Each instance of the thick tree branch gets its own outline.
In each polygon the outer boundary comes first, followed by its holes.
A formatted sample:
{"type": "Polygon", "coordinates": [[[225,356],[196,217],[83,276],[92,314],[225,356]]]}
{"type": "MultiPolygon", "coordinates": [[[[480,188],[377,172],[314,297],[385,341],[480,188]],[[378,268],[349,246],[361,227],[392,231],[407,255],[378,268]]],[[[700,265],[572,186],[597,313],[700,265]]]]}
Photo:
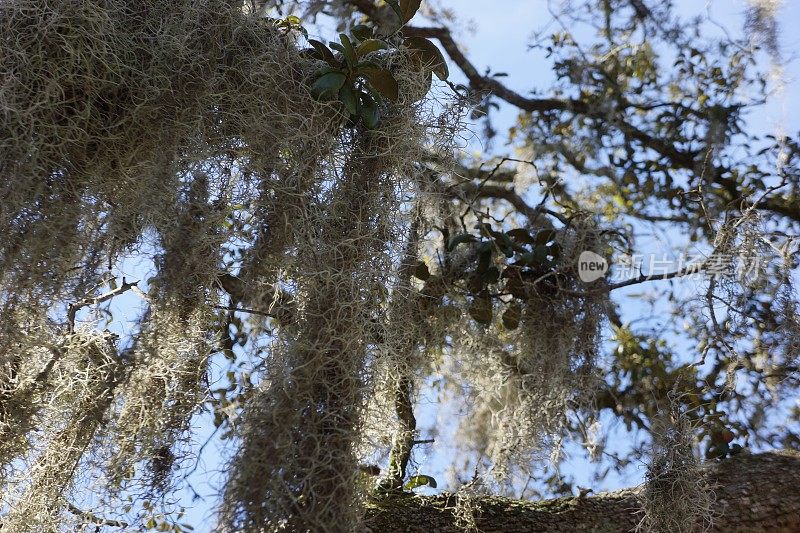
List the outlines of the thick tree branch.
{"type": "Polygon", "coordinates": [[[473,90],[490,92],[496,96],[522,110],[530,112],[559,111],[571,111],[584,114],[589,112],[590,108],[585,101],[574,99],[546,98],[527,98],[510,89],[495,79],[481,75],[477,69],[461,51],[453,38],[449,29],[441,27],[418,27],[408,26],[403,29],[403,34],[408,37],[414,36],[437,39],[453,62],[457,65],[467,78],[473,90]]]}
{"type": "MultiPolygon", "coordinates": [[[[762,532],[788,533],[800,530],[800,453],[791,451],[750,455],[742,455],[708,466],[709,479],[715,484],[716,505],[713,531],[729,533],[762,532]]],[[[640,520],[637,488],[589,497],[562,498],[538,502],[527,502],[495,497],[480,497],[475,500],[478,509],[476,521],[479,530],[485,533],[518,533],[599,532],[615,533],[632,531],[640,520]]],[[[447,494],[433,497],[410,497],[374,503],[368,510],[368,525],[374,532],[433,531],[440,533],[460,532],[452,512],[456,502],[456,496],[447,494]]]]}
{"type": "Polygon", "coordinates": [[[401,428],[395,434],[389,460],[388,475],[383,484],[383,490],[396,491],[402,490],[403,482],[407,473],[407,468],[415,442],[415,435],[417,423],[413,410],[413,403],[411,395],[412,389],[412,381],[406,376],[397,377],[394,393],[394,399],[395,411],[401,428]]]}

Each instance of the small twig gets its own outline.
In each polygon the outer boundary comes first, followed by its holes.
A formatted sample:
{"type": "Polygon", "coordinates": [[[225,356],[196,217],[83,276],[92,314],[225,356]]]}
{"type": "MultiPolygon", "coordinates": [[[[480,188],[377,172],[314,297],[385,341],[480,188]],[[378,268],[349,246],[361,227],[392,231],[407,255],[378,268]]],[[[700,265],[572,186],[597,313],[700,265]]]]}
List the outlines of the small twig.
{"type": "Polygon", "coordinates": [[[258,310],[239,307],[233,306],[227,306],[215,305],[213,306],[215,309],[236,312],[241,312],[272,318],[278,318],[275,312],[262,311],[258,310]]]}
{"type": "Polygon", "coordinates": [[[82,518],[87,521],[95,524],[109,526],[109,527],[128,528],[129,524],[121,521],[99,517],[90,512],[81,510],[71,503],[67,501],[68,510],[73,514],[82,518]]]}
{"type": "Polygon", "coordinates": [[[666,280],[680,277],[700,272],[705,268],[705,263],[694,264],[688,265],[682,269],[664,274],[653,274],[645,275],[643,274],[636,278],[612,284],[607,287],[607,290],[612,290],[638,284],[649,281],[658,280],[666,280]]]}
{"type": "Polygon", "coordinates": [[[471,209],[480,196],[481,189],[490,181],[506,162],[523,162],[531,165],[536,168],[535,164],[531,161],[523,161],[516,159],[507,157],[503,157],[488,174],[484,177],[476,188],[476,192],[474,196],[467,206],[461,217],[465,216],[471,209]]]}
{"type": "Polygon", "coordinates": [[[124,276],[122,279],[122,285],[108,292],[96,297],[87,297],[77,302],[70,304],[68,308],[68,333],[74,333],[75,329],[75,321],[78,311],[85,307],[102,303],[128,291],[137,286],[138,281],[126,282],[124,276]]]}
{"type": "Polygon", "coordinates": [[[216,427],[206,440],[200,447],[196,455],[197,458],[194,465],[192,469],[187,472],[183,477],[185,480],[195,472],[198,468],[201,460],[201,456],[203,452],[206,447],[214,438],[222,426],[221,425],[216,427]]]}
{"type": "Polygon", "coordinates": [[[564,289],[558,289],[562,292],[576,296],[584,296],[604,292],[609,292],[618,289],[650,281],[665,280],[672,279],[700,272],[705,268],[705,262],[689,265],[682,269],[664,274],[643,274],[636,278],[612,284],[604,285],[595,289],[583,291],[575,291],[564,289]]]}
{"type": "Polygon", "coordinates": [[[267,317],[274,318],[284,325],[293,322],[294,306],[292,296],[287,292],[280,289],[276,285],[271,289],[274,293],[269,309],[265,311],[234,307],[235,304],[249,301],[251,296],[246,285],[241,277],[232,275],[227,272],[218,276],[217,281],[220,288],[230,296],[231,307],[224,307],[216,306],[217,309],[232,311],[239,311],[267,317]]]}

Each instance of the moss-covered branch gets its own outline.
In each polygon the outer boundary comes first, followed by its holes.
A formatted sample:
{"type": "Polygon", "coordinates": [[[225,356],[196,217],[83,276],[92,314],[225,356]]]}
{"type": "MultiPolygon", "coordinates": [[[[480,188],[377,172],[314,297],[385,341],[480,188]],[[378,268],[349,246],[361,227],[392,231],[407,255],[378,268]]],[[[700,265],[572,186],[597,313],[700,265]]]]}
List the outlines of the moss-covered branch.
{"type": "MultiPolygon", "coordinates": [[[[800,453],[789,451],[737,456],[709,466],[708,474],[715,485],[716,504],[713,530],[727,533],[765,531],[786,533],[800,530],[800,453]]],[[[479,510],[475,517],[476,524],[483,533],[504,532],[626,532],[634,529],[641,517],[637,488],[589,497],[562,498],[538,502],[519,501],[495,497],[479,498],[474,502],[479,510]]],[[[452,511],[456,503],[456,496],[447,494],[433,497],[412,497],[383,501],[369,508],[369,526],[374,532],[433,531],[444,533],[462,531],[456,527],[452,511]]]]}

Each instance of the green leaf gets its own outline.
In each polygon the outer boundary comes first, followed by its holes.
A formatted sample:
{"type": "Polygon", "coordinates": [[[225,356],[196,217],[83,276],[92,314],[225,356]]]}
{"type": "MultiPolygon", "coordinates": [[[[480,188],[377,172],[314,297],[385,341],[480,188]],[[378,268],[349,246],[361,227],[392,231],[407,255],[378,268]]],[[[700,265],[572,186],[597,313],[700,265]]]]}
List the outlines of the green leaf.
{"type": "Polygon", "coordinates": [[[551,254],[550,250],[547,246],[541,245],[540,246],[536,246],[532,252],[528,252],[520,255],[518,261],[514,264],[520,264],[536,268],[540,267],[547,262],[547,256],[551,254]]]}
{"type": "Polygon", "coordinates": [[[387,49],[388,45],[384,41],[377,39],[367,39],[360,43],[355,50],[357,57],[361,57],[372,52],[380,50],[387,49]]]}
{"type": "Polygon", "coordinates": [[[404,485],[405,490],[412,490],[419,487],[424,486],[429,486],[433,488],[437,488],[437,484],[436,480],[432,477],[427,475],[416,475],[410,477],[408,481],[404,485]]]}
{"type": "Polygon", "coordinates": [[[413,274],[413,276],[423,281],[428,280],[431,276],[430,272],[425,262],[421,261],[416,265],[413,274]]]}
{"type": "Polygon", "coordinates": [[[445,81],[449,75],[449,70],[445,58],[439,49],[433,42],[428,39],[420,37],[410,37],[404,40],[405,46],[411,49],[419,62],[426,67],[431,69],[438,78],[445,81]]]}
{"type": "Polygon", "coordinates": [[[493,245],[492,241],[485,240],[487,241],[481,241],[477,248],[478,253],[483,253],[487,251],[492,251],[493,249],[493,245]]]}
{"type": "Polygon", "coordinates": [[[345,106],[351,115],[356,115],[358,111],[358,103],[352,87],[348,85],[343,85],[339,92],[339,99],[345,106]]]}
{"type": "Polygon", "coordinates": [[[323,56],[319,52],[313,48],[306,48],[300,51],[300,55],[305,58],[310,58],[320,60],[324,60],[323,56]]]}
{"type": "Polygon", "coordinates": [[[523,280],[518,266],[510,266],[504,270],[503,275],[506,280],[504,289],[515,297],[518,298],[523,299],[527,298],[527,293],[526,286],[523,280]]]}
{"type": "Polygon", "coordinates": [[[312,92],[317,98],[322,99],[329,96],[333,97],[337,96],[339,91],[343,86],[347,77],[342,71],[331,71],[321,75],[312,85],[312,92]]]}
{"type": "Polygon", "coordinates": [[[379,112],[377,104],[372,96],[365,92],[361,92],[360,96],[362,103],[360,114],[365,126],[369,129],[375,128],[379,122],[379,112]]]}
{"type": "Polygon", "coordinates": [[[423,73],[425,75],[424,84],[424,90],[414,94],[418,96],[416,101],[422,100],[429,92],[432,85],[433,73],[428,70],[423,73]]]}
{"type": "Polygon", "coordinates": [[[327,62],[333,66],[338,66],[335,56],[331,50],[325,44],[320,41],[312,39],[307,40],[311,46],[318,52],[319,58],[327,62]]]}
{"type": "Polygon", "coordinates": [[[348,64],[352,67],[356,66],[357,60],[357,55],[352,43],[347,35],[341,32],[340,39],[343,47],[343,51],[346,60],[348,64]]]}
{"type": "Polygon", "coordinates": [[[475,236],[468,233],[463,233],[452,237],[450,239],[447,246],[447,250],[450,251],[454,250],[459,244],[477,242],[480,240],[475,236]]]}
{"type": "Polygon", "coordinates": [[[490,243],[485,242],[480,245],[478,249],[483,248],[479,253],[477,272],[481,274],[485,273],[490,267],[493,255],[493,250],[490,243]],[[489,247],[485,247],[486,244],[489,244],[489,247]]]}
{"type": "Polygon", "coordinates": [[[542,230],[537,233],[534,240],[534,244],[540,245],[544,245],[554,240],[557,234],[556,230],[551,230],[542,230]]]}
{"type": "Polygon", "coordinates": [[[384,97],[393,101],[397,99],[399,94],[399,88],[396,80],[392,74],[386,69],[379,69],[368,68],[359,70],[367,79],[370,85],[384,97]]]}
{"type": "Polygon", "coordinates": [[[369,26],[363,24],[359,24],[354,26],[351,30],[352,35],[361,41],[367,40],[372,38],[374,34],[374,30],[369,26]]]}
{"type": "Polygon", "coordinates": [[[483,222],[478,222],[474,227],[480,231],[482,235],[494,237],[497,232],[492,228],[491,224],[483,222]]]}
{"type": "Polygon", "coordinates": [[[400,6],[397,0],[386,0],[386,3],[390,6],[401,21],[402,21],[403,18],[403,14],[400,6]]]}
{"type": "Polygon", "coordinates": [[[404,24],[410,21],[415,15],[419,9],[421,5],[421,0],[400,0],[400,15],[401,19],[404,24]]]}
{"type": "Polygon", "coordinates": [[[493,284],[497,282],[500,277],[500,273],[499,269],[495,266],[491,266],[485,270],[482,274],[481,280],[487,284],[493,284]]]}
{"type": "Polygon", "coordinates": [[[524,253],[528,251],[523,247],[518,244],[513,240],[505,233],[496,233],[495,237],[495,241],[500,249],[506,256],[510,258],[514,255],[514,251],[524,253]]]}
{"type": "Polygon", "coordinates": [[[530,244],[535,244],[535,240],[526,229],[522,228],[517,228],[508,231],[506,233],[510,238],[519,243],[530,244]]]}
{"type": "Polygon", "coordinates": [[[717,445],[713,445],[709,447],[706,453],[707,459],[716,458],[721,459],[725,458],[728,454],[730,450],[729,445],[723,442],[723,443],[717,445]]]}
{"type": "Polygon", "coordinates": [[[483,294],[474,299],[468,310],[470,316],[477,322],[481,324],[487,325],[491,323],[493,315],[493,308],[491,300],[488,296],[488,294],[483,294]]]}
{"type": "Polygon", "coordinates": [[[522,308],[518,303],[514,302],[506,309],[502,316],[502,321],[506,329],[513,330],[518,328],[521,319],[522,313],[522,308]]]}
{"type": "Polygon", "coordinates": [[[551,263],[555,263],[559,260],[561,256],[562,248],[559,243],[556,242],[548,245],[549,254],[552,258],[551,263]]]}
{"type": "Polygon", "coordinates": [[[361,75],[361,71],[367,69],[379,69],[384,68],[375,61],[365,60],[359,62],[357,66],[358,68],[355,74],[361,75]]]}
{"type": "Polygon", "coordinates": [[[544,264],[548,261],[548,256],[550,255],[550,251],[549,247],[545,246],[536,246],[533,251],[534,266],[540,266],[544,264]]]}

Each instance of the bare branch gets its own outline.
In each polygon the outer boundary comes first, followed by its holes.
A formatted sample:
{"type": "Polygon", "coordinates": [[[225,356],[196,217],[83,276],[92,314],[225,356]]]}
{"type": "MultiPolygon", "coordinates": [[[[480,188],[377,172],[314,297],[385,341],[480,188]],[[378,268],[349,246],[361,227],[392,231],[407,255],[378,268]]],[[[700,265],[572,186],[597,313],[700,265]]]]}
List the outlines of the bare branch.
{"type": "Polygon", "coordinates": [[[68,510],[73,514],[80,517],[89,522],[110,527],[123,528],[129,527],[129,524],[121,521],[99,517],[87,511],[81,510],[68,501],[68,510]]]}
{"type": "Polygon", "coordinates": [[[87,297],[77,302],[70,304],[68,308],[68,332],[73,333],[75,329],[75,321],[77,312],[85,307],[98,304],[109,300],[132,289],[137,286],[138,281],[126,282],[124,276],[121,285],[115,289],[96,297],[87,297]]]}

